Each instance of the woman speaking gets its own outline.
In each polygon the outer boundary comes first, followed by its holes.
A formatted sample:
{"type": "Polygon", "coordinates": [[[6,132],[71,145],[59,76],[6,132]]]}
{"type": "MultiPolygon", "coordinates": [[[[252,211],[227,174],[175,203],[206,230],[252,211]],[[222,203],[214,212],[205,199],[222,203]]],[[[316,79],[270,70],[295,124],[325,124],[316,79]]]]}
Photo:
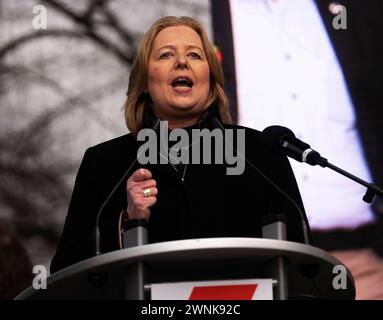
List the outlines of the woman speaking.
{"type": "Polygon", "coordinates": [[[262,221],[265,216],[280,214],[284,215],[287,228],[287,240],[304,242],[301,220],[306,219],[302,202],[292,170],[286,157],[267,148],[262,139],[261,133],[255,130],[231,124],[227,98],[223,89],[223,73],[219,61],[202,25],[194,19],[186,17],[164,17],[155,22],[146,33],[140,45],[130,74],[127,100],[124,107],[126,124],[130,133],[90,148],[85,152],[76,180],[64,228],[56,254],[52,260],[51,273],[94,255],[94,244],[93,231],[97,220],[100,231],[100,249],[102,253],[121,249],[121,219],[134,221],[145,219],[150,243],[182,239],[216,237],[261,237],[262,221]],[[201,141],[203,134],[195,136],[195,132],[213,133],[214,145],[201,141]],[[156,161],[141,161],[143,151],[157,155],[156,161]],[[230,175],[228,169],[234,166],[233,157],[244,166],[230,175]],[[157,140],[155,144],[141,138],[152,131],[157,140]],[[176,139],[163,139],[173,135],[189,142],[183,145],[176,139]],[[102,212],[97,219],[99,208],[104,204],[102,212]],[[174,160],[181,152],[183,157],[174,160]],[[204,159],[199,161],[195,153],[204,159]],[[205,161],[208,153],[211,161],[205,161]]]}

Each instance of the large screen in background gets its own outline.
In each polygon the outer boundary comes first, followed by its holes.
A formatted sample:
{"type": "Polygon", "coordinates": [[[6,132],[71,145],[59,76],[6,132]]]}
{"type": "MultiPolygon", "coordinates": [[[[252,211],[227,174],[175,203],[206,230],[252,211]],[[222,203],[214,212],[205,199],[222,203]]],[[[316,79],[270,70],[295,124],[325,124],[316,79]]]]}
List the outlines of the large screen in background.
{"type": "MultiPolygon", "coordinates": [[[[235,117],[238,123],[261,131],[268,126],[276,124],[290,128],[298,138],[308,143],[332,163],[368,181],[372,180],[356,124],[356,116],[346,81],[335,50],[316,3],[308,0],[296,0],[292,1],[280,0],[229,0],[227,14],[231,29],[221,46],[231,46],[234,62],[230,66],[235,77],[235,83],[229,79],[236,92],[230,95],[236,98],[235,117]]],[[[321,230],[344,228],[354,228],[373,221],[374,217],[371,206],[362,201],[365,188],[332,171],[319,167],[314,167],[291,160],[291,164],[295,173],[311,228],[321,230]]],[[[228,66],[223,54],[223,67],[228,66]]]]}

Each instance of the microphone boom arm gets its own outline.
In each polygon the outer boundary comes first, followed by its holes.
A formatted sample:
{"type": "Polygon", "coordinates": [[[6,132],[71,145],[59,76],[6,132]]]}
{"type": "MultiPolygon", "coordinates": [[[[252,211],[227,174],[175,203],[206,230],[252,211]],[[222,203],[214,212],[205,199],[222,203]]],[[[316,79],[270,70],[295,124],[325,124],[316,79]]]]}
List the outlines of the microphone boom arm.
{"type": "Polygon", "coordinates": [[[327,167],[336,172],[362,185],[366,187],[367,189],[365,195],[363,196],[363,200],[367,203],[371,203],[376,195],[382,197],[383,195],[383,189],[381,189],[378,185],[371,183],[367,182],[364,180],[328,162],[325,158],[321,157],[319,161],[318,162],[319,165],[323,167],[327,167]]]}

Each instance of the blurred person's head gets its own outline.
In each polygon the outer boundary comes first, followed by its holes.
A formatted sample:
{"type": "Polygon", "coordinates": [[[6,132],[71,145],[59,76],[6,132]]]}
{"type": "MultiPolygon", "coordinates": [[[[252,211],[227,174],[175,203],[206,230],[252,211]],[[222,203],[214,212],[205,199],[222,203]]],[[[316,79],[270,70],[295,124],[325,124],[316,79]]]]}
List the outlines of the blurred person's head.
{"type": "Polygon", "coordinates": [[[12,299],[25,289],[32,284],[32,280],[33,276],[32,271],[32,265],[28,253],[16,235],[3,224],[0,227],[0,300],[8,300],[12,299]]]}
{"type": "Polygon", "coordinates": [[[228,109],[228,101],[223,89],[224,83],[222,68],[213,48],[207,37],[206,32],[201,23],[189,17],[162,17],[154,23],[146,33],[139,46],[136,58],[133,64],[129,79],[128,97],[124,107],[126,124],[130,131],[135,135],[143,127],[144,109],[151,108],[155,115],[169,122],[170,128],[174,122],[176,128],[186,126],[199,119],[207,108],[216,101],[222,121],[230,123],[231,119],[228,109]]]}

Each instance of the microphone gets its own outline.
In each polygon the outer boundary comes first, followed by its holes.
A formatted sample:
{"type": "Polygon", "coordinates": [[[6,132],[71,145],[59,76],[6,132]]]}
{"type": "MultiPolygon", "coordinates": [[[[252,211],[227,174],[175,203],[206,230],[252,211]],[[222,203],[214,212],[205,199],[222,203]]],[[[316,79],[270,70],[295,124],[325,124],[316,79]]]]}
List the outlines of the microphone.
{"type": "Polygon", "coordinates": [[[127,177],[131,170],[138,160],[137,157],[131,164],[118,182],[114,187],[106,199],[101,206],[97,213],[96,222],[94,232],[94,236],[95,246],[94,251],[95,249],[95,255],[100,255],[101,253],[100,245],[101,245],[100,229],[99,222],[105,206],[107,205],[114,194],[123,181],[125,181],[126,177],[127,177]]]}
{"type": "Polygon", "coordinates": [[[317,151],[311,149],[310,145],[302,141],[295,137],[294,133],[289,129],[285,127],[274,125],[276,126],[270,126],[263,130],[262,134],[265,141],[273,150],[278,151],[282,151],[288,156],[300,162],[305,162],[313,166],[318,165],[325,167],[327,166],[327,159],[323,158],[317,151]]]}
{"type": "MultiPolygon", "coordinates": [[[[301,219],[301,227],[304,240],[304,244],[312,245],[313,241],[310,231],[309,225],[304,213],[302,211],[298,204],[284,191],[276,184],[256,166],[247,159],[244,155],[239,152],[236,148],[232,147],[237,154],[244,159],[247,164],[257,172],[261,176],[272,186],[286,198],[297,210],[301,219]]],[[[213,122],[224,131],[225,129],[222,124],[218,119],[213,116],[213,122]]],[[[294,137],[294,135],[288,128],[283,128],[288,130],[294,137]]],[[[271,131],[274,132],[274,130],[271,131]]]]}
{"type": "Polygon", "coordinates": [[[263,130],[262,134],[265,141],[273,150],[279,152],[281,151],[290,157],[300,162],[305,162],[313,166],[318,165],[324,168],[328,168],[362,185],[366,187],[367,189],[363,199],[366,203],[371,203],[375,196],[383,197],[383,189],[376,184],[367,182],[356,176],[332,164],[325,158],[321,157],[319,153],[311,148],[308,144],[296,138],[293,132],[288,128],[280,126],[269,126],[263,130]]]}
{"type": "MultiPolygon", "coordinates": [[[[100,248],[101,244],[100,229],[99,224],[103,211],[105,207],[109,202],[112,197],[118,188],[125,180],[138,160],[138,155],[134,161],[133,161],[120,179],[116,184],[106,199],[101,206],[97,213],[95,226],[94,231],[94,242],[95,248],[94,246],[95,255],[99,255],[101,254],[101,250],[100,248]]],[[[161,120],[158,117],[151,128],[155,130],[157,130],[161,120]]]]}

